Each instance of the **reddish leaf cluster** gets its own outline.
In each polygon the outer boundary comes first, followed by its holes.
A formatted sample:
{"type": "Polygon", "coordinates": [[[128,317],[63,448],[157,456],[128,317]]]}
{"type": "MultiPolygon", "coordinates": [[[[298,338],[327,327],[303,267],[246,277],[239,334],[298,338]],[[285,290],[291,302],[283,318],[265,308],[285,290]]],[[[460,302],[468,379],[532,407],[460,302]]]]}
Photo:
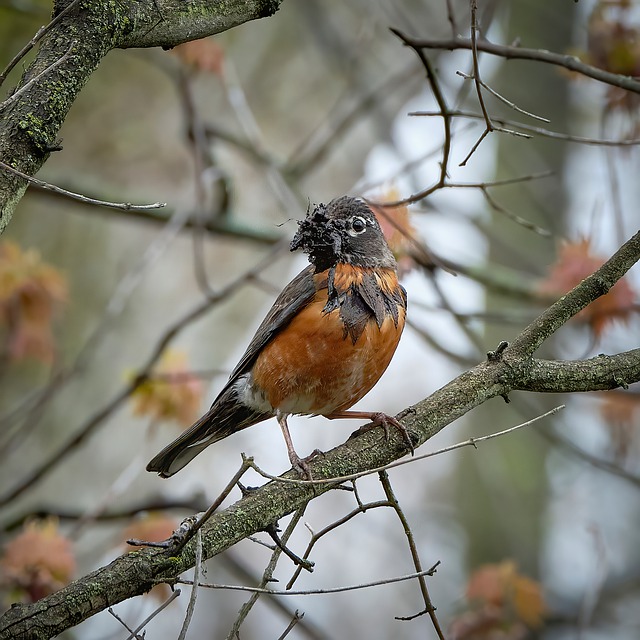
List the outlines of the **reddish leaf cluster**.
{"type": "MultiPolygon", "coordinates": [[[[587,63],[612,73],[634,77],[640,76],[640,27],[637,23],[637,8],[631,0],[598,0],[589,18],[587,30],[587,51],[577,52],[587,63]]],[[[607,107],[624,109],[632,115],[636,112],[638,105],[638,95],[616,87],[610,87],[607,96],[607,107]]]]}
{"type": "Polygon", "coordinates": [[[181,424],[191,424],[198,416],[200,409],[203,390],[201,381],[188,370],[186,354],[173,350],[167,350],[153,374],[137,388],[132,396],[135,414],[148,416],[155,420],[174,420],[181,424]]]}
{"type": "Polygon", "coordinates": [[[56,519],[47,520],[27,522],[22,533],[6,544],[0,563],[0,583],[4,589],[8,591],[11,600],[20,600],[32,603],[70,583],[76,568],[76,564],[70,540],[59,533],[56,519]]]}
{"type": "Polygon", "coordinates": [[[24,251],[15,243],[7,241],[0,245],[0,325],[6,329],[6,351],[12,360],[18,360],[28,357],[33,357],[49,363],[54,355],[54,342],[52,332],[52,321],[57,307],[67,299],[67,287],[65,279],[57,269],[43,262],[37,251],[33,250],[24,251]]]}
{"type": "Polygon", "coordinates": [[[518,573],[515,563],[511,561],[504,561],[498,564],[484,565],[472,574],[467,585],[466,596],[468,603],[468,609],[455,619],[450,628],[450,636],[452,640],[523,640],[528,634],[530,629],[540,627],[543,623],[545,607],[539,583],[518,573]]]}
{"type": "MultiPolygon", "coordinates": [[[[548,276],[539,284],[538,291],[544,295],[561,296],[570,290],[595,271],[605,262],[605,258],[591,253],[590,241],[586,238],[576,242],[562,244],[556,262],[550,267],[548,276]]],[[[605,328],[613,321],[617,319],[627,321],[634,310],[635,296],[633,291],[626,278],[621,278],[606,295],[600,297],[576,315],[575,319],[587,323],[593,332],[595,337],[599,338],[605,328]]]]}

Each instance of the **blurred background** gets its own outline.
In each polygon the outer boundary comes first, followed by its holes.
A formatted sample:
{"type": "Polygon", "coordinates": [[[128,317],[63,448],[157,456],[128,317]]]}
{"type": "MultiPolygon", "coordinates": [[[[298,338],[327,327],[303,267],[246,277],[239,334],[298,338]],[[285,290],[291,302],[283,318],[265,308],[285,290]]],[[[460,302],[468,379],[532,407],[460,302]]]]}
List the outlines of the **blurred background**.
{"type": "MultiPolygon", "coordinates": [[[[168,202],[166,208],[140,214],[84,205],[31,187],[0,242],[0,517],[4,547],[0,564],[3,604],[32,600],[124,553],[126,538],[163,539],[186,516],[208,507],[240,465],[243,451],[273,475],[290,467],[279,427],[273,419],[217,443],[169,481],[144,472],[147,461],[210,405],[278,292],[306,263],[306,256],[289,254],[288,242],[309,205],[349,193],[384,203],[412,196],[438,182],[444,138],[442,117],[410,114],[439,112],[421,60],[389,28],[420,39],[443,40],[471,33],[467,0],[433,0],[284,2],[276,15],[173,50],[114,51],[103,61],[74,105],[61,133],[63,150],[53,155],[37,177],[64,188],[116,202],[168,202]]],[[[409,206],[384,209],[402,231],[392,238],[410,298],[409,324],[389,371],[358,407],[393,414],[426,396],[518,334],[545,306],[593,271],[639,228],[638,98],[547,64],[479,55],[482,80],[522,112],[484,91],[486,106],[494,124],[532,136],[493,132],[467,157],[485,128],[473,81],[460,76],[474,72],[471,51],[426,50],[453,117],[449,182],[477,185],[441,189],[409,206]]],[[[409,523],[424,567],[442,563],[427,585],[447,638],[627,639],[640,637],[640,544],[639,389],[624,391],[563,397],[514,393],[509,404],[493,399],[438,434],[419,453],[508,428],[564,403],[567,409],[522,431],[391,470],[389,479],[409,523]]],[[[578,55],[586,62],[623,75],[640,75],[640,9],[635,1],[519,2],[479,2],[479,33],[494,42],[578,55]]],[[[418,585],[410,581],[336,594],[260,599],[237,632],[243,640],[281,637],[296,610],[305,614],[288,638],[436,638],[429,616],[400,621],[425,609],[418,585]]],[[[415,571],[400,519],[391,508],[374,508],[320,538],[311,552],[315,572],[301,572],[295,590],[355,585],[415,571]]],[[[538,353],[541,358],[576,359],[638,347],[640,271],[636,268],[603,300],[562,329],[538,353]]],[[[6,64],[50,15],[50,3],[38,0],[0,1],[0,67],[6,64]]],[[[188,638],[230,638],[246,593],[201,590],[188,638]]],[[[221,584],[258,584],[271,551],[247,539],[206,564],[206,580],[221,584]]],[[[311,536],[358,507],[353,494],[335,491],[310,503],[288,545],[303,555],[311,536]]],[[[355,430],[354,422],[298,417],[289,422],[298,453],[333,448],[355,430]]],[[[177,638],[190,589],[146,626],[148,639],[177,638]]],[[[128,632],[106,611],[64,634],[64,638],[125,638],[128,632]]],[[[121,619],[134,628],[169,595],[155,592],[114,607],[121,619]]],[[[377,476],[357,481],[364,502],[385,499],[377,476]]],[[[296,568],[284,557],[274,573],[283,589],[296,568]]],[[[261,477],[246,475],[244,484],[263,484],[261,477]]],[[[3,86],[4,92],[16,82],[19,68],[3,86]]]]}

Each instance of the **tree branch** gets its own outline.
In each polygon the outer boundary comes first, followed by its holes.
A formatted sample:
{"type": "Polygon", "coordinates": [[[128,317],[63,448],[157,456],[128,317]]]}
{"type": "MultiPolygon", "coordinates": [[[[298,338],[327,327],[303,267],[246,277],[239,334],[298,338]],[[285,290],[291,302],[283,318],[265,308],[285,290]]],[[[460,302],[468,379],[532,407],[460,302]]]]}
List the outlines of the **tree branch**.
{"type": "MultiPolygon", "coordinates": [[[[531,355],[541,343],[571,317],[604,293],[640,259],[640,231],[619,249],[610,260],[546,311],[515,339],[512,346],[497,350],[489,359],[459,376],[428,398],[401,412],[397,417],[407,429],[415,434],[417,445],[422,444],[453,421],[489,399],[518,390],[564,393],[579,391],[610,389],[640,381],[640,349],[613,356],[602,356],[579,362],[557,362],[532,359],[531,355]]],[[[172,581],[195,564],[195,544],[192,539],[175,558],[170,550],[145,549],[121,556],[108,565],[72,583],[63,589],[33,604],[14,606],[0,618],[0,640],[49,638],[118,602],[146,592],[160,580],[172,581]]],[[[256,489],[223,511],[214,514],[202,527],[202,558],[207,559],[222,552],[241,540],[262,530],[289,514],[303,507],[312,499],[336,487],[333,483],[315,485],[302,482],[280,482],[276,480],[256,489]]],[[[314,478],[320,480],[360,473],[389,464],[407,454],[401,434],[394,431],[386,441],[382,427],[358,435],[309,463],[314,478]]],[[[299,478],[295,472],[290,471],[282,476],[292,481],[299,478]]]]}
{"type": "MultiPolygon", "coordinates": [[[[640,81],[630,76],[626,76],[609,72],[585,63],[573,55],[553,53],[547,50],[526,48],[496,44],[484,39],[479,39],[476,44],[477,50],[502,57],[506,59],[517,59],[528,60],[552,64],[594,79],[609,85],[614,86],[636,93],[640,93],[640,81]]],[[[473,46],[471,39],[463,38],[458,38],[446,40],[426,40],[405,38],[405,43],[413,48],[448,50],[465,49],[472,50],[473,46]]]]}
{"type": "MultiPolygon", "coordinates": [[[[0,158],[13,169],[30,176],[35,175],[53,151],[60,149],[57,135],[73,102],[104,56],[114,48],[163,46],[169,48],[186,41],[222,32],[247,21],[272,15],[279,7],[282,0],[232,0],[214,3],[207,0],[125,0],[115,3],[108,0],[89,0],[69,5],[62,10],[50,25],[40,32],[40,46],[34,60],[24,73],[18,85],[0,105],[0,158]]],[[[28,185],[26,180],[13,172],[0,171],[0,234],[5,229],[28,185]]]]}

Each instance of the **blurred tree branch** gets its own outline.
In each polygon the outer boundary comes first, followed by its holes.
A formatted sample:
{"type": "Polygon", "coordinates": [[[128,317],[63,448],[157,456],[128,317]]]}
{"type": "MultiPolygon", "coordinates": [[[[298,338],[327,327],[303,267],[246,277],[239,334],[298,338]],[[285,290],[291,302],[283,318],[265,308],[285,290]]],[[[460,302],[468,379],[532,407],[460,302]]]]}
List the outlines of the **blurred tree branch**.
{"type": "MultiPolygon", "coordinates": [[[[414,435],[419,446],[459,417],[488,400],[500,396],[506,398],[514,390],[566,393],[578,391],[612,389],[640,381],[640,348],[613,356],[601,355],[592,359],[574,362],[562,362],[533,359],[533,354],[543,342],[579,311],[604,294],[640,259],[640,231],[618,250],[610,260],[545,311],[510,344],[503,343],[483,362],[459,376],[427,398],[401,412],[397,417],[414,435]]],[[[49,638],[118,602],[146,592],[159,581],[172,582],[184,571],[194,566],[196,555],[195,543],[192,539],[175,557],[171,550],[145,549],[127,554],[34,604],[14,606],[0,618],[0,639],[49,638]]],[[[224,551],[246,537],[266,529],[285,516],[303,507],[312,499],[338,486],[338,482],[318,483],[299,480],[296,472],[290,471],[282,476],[288,482],[272,481],[246,495],[233,505],[213,515],[202,527],[202,557],[207,559],[224,551]]],[[[399,433],[394,433],[386,441],[382,428],[377,428],[363,433],[310,462],[311,471],[315,480],[327,480],[353,474],[364,474],[390,463],[406,454],[405,445],[399,433]]]]}
{"type": "MultiPolygon", "coordinates": [[[[34,60],[27,68],[18,84],[0,106],[0,158],[16,170],[31,176],[38,171],[53,151],[61,149],[57,136],[71,106],[79,93],[104,56],[112,49],[160,46],[170,48],[184,42],[222,32],[248,21],[272,15],[279,7],[281,0],[234,0],[223,3],[213,3],[202,0],[187,2],[180,0],[129,0],[113,3],[102,0],[86,2],[57,3],[54,8],[54,23],[38,32],[40,45],[34,60]]],[[[14,173],[0,170],[0,233],[5,229],[28,185],[27,181],[14,173]]]]}
{"type": "Polygon", "coordinates": [[[640,82],[635,78],[618,74],[584,63],[576,55],[554,53],[546,50],[496,44],[484,39],[479,39],[474,44],[470,38],[456,38],[448,40],[436,40],[416,39],[402,36],[405,43],[415,49],[455,50],[460,49],[472,50],[475,46],[479,52],[484,52],[502,57],[506,59],[516,59],[529,60],[559,66],[607,84],[640,94],[640,82]]]}

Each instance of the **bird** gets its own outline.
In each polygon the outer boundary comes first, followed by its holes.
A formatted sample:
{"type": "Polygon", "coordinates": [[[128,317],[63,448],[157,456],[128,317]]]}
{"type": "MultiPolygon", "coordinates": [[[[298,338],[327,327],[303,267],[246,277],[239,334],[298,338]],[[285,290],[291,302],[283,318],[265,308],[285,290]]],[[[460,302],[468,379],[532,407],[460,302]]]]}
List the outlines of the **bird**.
{"type": "Polygon", "coordinates": [[[363,199],[343,196],[308,209],[290,245],[291,252],[300,249],[308,254],[309,264],[279,294],[211,408],[196,422],[154,457],[145,468],[166,478],[175,474],[208,446],[241,430],[275,416],[281,428],[292,468],[312,479],[306,459],[300,459],[294,448],[287,422],[289,415],[319,415],[331,419],[342,418],[367,419],[375,426],[382,425],[387,435],[389,424],[399,429],[407,447],[413,453],[411,440],[404,426],[394,418],[382,412],[348,411],[373,388],[387,368],[395,352],[404,328],[407,308],[407,293],[398,280],[396,261],[372,209],[363,199]]]}

